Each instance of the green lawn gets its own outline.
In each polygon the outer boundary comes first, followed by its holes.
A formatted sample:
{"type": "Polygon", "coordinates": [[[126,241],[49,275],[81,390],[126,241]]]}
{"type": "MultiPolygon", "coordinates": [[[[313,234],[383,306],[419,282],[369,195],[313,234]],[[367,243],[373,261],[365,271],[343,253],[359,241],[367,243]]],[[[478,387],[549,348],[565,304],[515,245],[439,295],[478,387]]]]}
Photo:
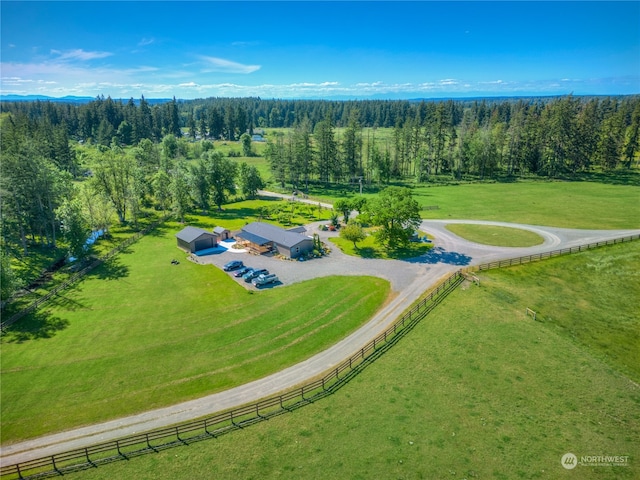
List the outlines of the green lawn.
{"type": "Polygon", "coordinates": [[[542,244],[544,240],[541,236],[528,230],[488,225],[466,224],[450,224],[445,227],[457,235],[470,241],[486,245],[490,245],[504,247],[529,247],[542,244]]]}
{"type": "MultiPolygon", "coordinates": [[[[481,286],[462,285],[401,341],[336,393],[308,406],[221,437],[81,472],[76,477],[91,480],[133,477],[150,480],[200,478],[233,479],[327,478],[362,479],[422,478],[483,479],[631,479],[640,477],[640,376],[637,369],[629,370],[624,366],[640,363],[631,351],[619,348],[617,361],[561,324],[570,324],[570,307],[580,308],[580,328],[596,332],[609,325],[602,338],[608,338],[614,325],[625,335],[640,331],[636,305],[640,294],[639,278],[629,261],[638,264],[640,242],[599,249],[516,268],[482,273],[481,286]],[[578,455],[629,455],[629,467],[582,467],[567,472],[559,462],[567,451],[578,455]],[[604,293],[612,298],[629,297],[614,308],[599,301],[604,293]],[[527,306],[540,308],[542,323],[524,314],[527,306]],[[602,276],[602,282],[590,283],[591,274],[573,275],[582,268],[602,276]],[[551,307],[560,301],[566,308],[551,307]],[[535,285],[533,304],[530,290],[535,285]]],[[[635,351],[640,351],[636,335],[635,351]]]]}
{"type": "Polygon", "coordinates": [[[183,401],[239,385],[282,369],[327,348],[367,321],[384,302],[389,292],[389,283],[379,278],[330,277],[251,294],[216,267],[192,264],[177,247],[174,235],[181,226],[169,223],[146,236],[51,303],[17,323],[11,331],[2,337],[1,400],[2,443],[11,442],[183,401]],[[171,265],[173,257],[182,261],[179,265],[171,265]]]}
{"type": "Polygon", "coordinates": [[[426,253],[432,248],[433,244],[425,243],[410,243],[408,246],[391,250],[379,244],[373,235],[368,235],[363,241],[359,242],[354,246],[353,242],[344,239],[340,237],[335,237],[328,239],[346,254],[363,258],[390,259],[405,259],[417,257],[426,253]]]}

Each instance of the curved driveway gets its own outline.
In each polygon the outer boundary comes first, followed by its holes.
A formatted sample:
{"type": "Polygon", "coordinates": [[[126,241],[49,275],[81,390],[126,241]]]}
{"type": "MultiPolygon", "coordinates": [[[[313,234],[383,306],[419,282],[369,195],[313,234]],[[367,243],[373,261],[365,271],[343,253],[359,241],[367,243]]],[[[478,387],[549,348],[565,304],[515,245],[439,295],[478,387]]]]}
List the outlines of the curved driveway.
{"type": "MultiPolygon", "coordinates": [[[[251,256],[245,257],[248,264],[263,262],[279,275],[285,284],[325,275],[373,275],[389,279],[394,293],[391,300],[364,326],[337,344],[307,360],[256,381],[198,399],[163,408],[2,447],[0,453],[3,464],[13,464],[47,456],[198,418],[262,399],[304,383],[326,372],[357,351],[392,324],[411,303],[443,277],[460,268],[504,259],[539,253],[632,235],[640,234],[640,230],[575,230],[503,223],[460,220],[424,220],[421,229],[435,237],[434,248],[427,255],[406,261],[360,259],[345,255],[336,248],[326,258],[303,262],[282,261],[275,258],[251,256]],[[520,228],[534,231],[544,238],[543,244],[529,248],[504,248],[482,245],[466,241],[445,229],[447,223],[477,223],[520,228]]],[[[199,259],[204,263],[223,264],[230,258],[240,258],[237,253],[227,252],[199,259]]],[[[336,232],[323,232],[317,229],[317,224],[312,224],[309,229],[318,233],[325,240],[336,232]]]]}

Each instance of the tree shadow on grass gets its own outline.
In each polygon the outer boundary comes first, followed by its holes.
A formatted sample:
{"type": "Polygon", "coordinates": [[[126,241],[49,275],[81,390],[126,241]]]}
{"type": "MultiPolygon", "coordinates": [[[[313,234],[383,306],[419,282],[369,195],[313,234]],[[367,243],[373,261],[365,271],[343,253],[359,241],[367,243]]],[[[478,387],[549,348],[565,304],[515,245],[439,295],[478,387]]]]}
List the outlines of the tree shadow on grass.
{"type": "Polygon", "coordinates": [[[49,300],[48,304],[63,308],[64,309],[70,311],[74,311],[86,309],[85,305],[72,298],[66,294],[72,291],[79,291],[81,285],[75,285],[67,290],[60,292],[54,296],[49,300]]]}
{"type": "Polygon", "coordinates": [[[621,185],[640,186],[640,175],[637,171],[631,170],[616,170],[611,172],[581,172],[563,177],[562,179],[568,181],[573,181],[594,182],[613,185],[621,185]]]}
{"type": "Polygon", "coordinates": [[[2,336],[2,342],[11,343],[23,343],[32,340],[51,338],[55,336],[57,332],[63,330],[68,327],[69,321],[52,315],[44,311],[36,311],[27,315],[5,330],[2,336]]]}
{"type": "Polygon", "coordinates": [[[163,237],[174,232],[176,227],[169,222],[167,222],[158,225],[146,233],[145,236],[156,237],[163,237]]]}
{"type": "Polygon", "coordinates": [[[92,277],[100,279],[111,280],[127,277],[129,274],[129,267],[120,262],[117,256],[115,256],[107,260],[89,272],[88,271],[87,277],[92,277]]]}
{"type": "Polygon", "coordinates": [[[381,258],[382,257],[380,253],[375,249],[371,247],[365,247],[361,248],[357,248],[354,252],[362,258],[371,259],[381,258]]]}

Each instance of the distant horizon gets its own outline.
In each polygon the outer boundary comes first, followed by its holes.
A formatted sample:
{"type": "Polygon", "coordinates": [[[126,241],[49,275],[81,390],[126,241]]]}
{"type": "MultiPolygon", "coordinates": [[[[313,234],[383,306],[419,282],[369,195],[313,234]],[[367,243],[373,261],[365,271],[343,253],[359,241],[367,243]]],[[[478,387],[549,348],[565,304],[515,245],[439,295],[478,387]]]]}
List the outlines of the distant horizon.
{"type": "Polygon", "coordinates": [[[0,93],[4,95],[43,95],[55,98],[68,96],[126,98],[178,98],[188,100],[213,97],[318,100],[391,100],[510,97],[634,95],[640,93],[640,2],[561,1],[555,2],[505,1],[440,1],[272,2],[268,1],[198,2],[149,1],[91,2],[60,1],[38,2],[4,1],[0,3],[1,40],[0,93]]]}
{"type": "MultiPolygon", "coordinates": [[[[486,100],[505,100],[538,98],[543,99],[548,98],[550,99],[569,96],[578,97],[626,97],[639,96],[640,93],[618,94],[580,94],[569,93],[565,94],[555,94],[543,95],[539,94],[527,95],[479,95],[457,96],[427,97],[395,98],[346,98],[336,97],[314,98],[257,97],[253,96],[241,97],[230,97],[216,96],[192,98],[162,97],[150,97],[143,94],[145,100],[151,102],[170,101],[174,98],[179,102],[190,102],[215,98],[226,99],[256,98],[267,101],[275,100],[290,101],[342,101],[346,102],[371,101],[406,101],[410,102],[427,101],[445,101],[449,100],[460,101],[481,99],[486,100]]],[[[36,94],[19,95],[15,94],[0,94],[0,101],[25,101],[42,100],[63,101],[68,98],[70,102],[83,103],[93,101],[99,98],[110,98],[114,101],[128,101],[132,99],[136,102],[140,101],[142,97],[116,97],[109,95],[100,94],[93,96],[87,95],[83,96],[69,95],[58,97],[36,94]]]]}

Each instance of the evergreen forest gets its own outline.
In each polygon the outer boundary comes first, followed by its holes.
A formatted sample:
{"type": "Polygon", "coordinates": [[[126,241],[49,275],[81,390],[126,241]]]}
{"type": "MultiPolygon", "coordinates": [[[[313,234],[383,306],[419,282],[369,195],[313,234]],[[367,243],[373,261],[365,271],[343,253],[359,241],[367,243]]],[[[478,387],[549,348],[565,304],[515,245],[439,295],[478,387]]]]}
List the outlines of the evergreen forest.
{"type": "Polygon", "coordinates": [[[191,211],[206,212],[240,196],[251,198],[263,187],[307,192],[311,184],[319,186],[357,184],[371,186],[427,184],[431,182],[514,181],[523,178],[578,180],[592,174],[629,173],[638,169],[640,149],[640,96],[584,97],[570,95],[562,97],[399,101],[370,100],[348,101],[223,98],[154,102],[143,99],[126,101],[100,97],[83,104],[42,101],[0,102],[1,161],[0,166],[2,302],[27,283],[16,266],[36,249],[56,249],[61,238],[67,255],[81,258],[88,253],[83,243],[93,230],[108,233],[111,225],[137,226],[142,218],[172,215],[180,221],[191,211]]]}

